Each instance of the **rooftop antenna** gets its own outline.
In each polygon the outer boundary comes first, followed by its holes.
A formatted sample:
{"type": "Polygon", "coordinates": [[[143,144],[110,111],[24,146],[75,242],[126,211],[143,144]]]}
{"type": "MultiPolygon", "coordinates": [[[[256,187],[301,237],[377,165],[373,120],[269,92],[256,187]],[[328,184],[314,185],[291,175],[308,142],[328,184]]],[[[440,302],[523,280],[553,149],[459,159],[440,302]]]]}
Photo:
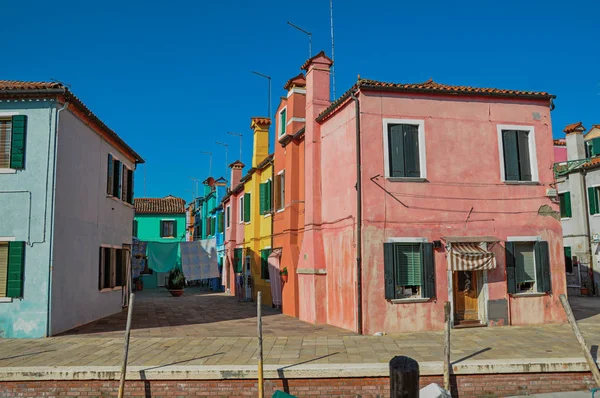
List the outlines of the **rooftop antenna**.
{"type": "Polygon", "coordinates": [[[227,161],[228,155],[228,144],[227,144],[220,142],[214,142],[217,144],[225,147],[225,157],[226,169],[227,171],[228,163],[228,159],[227,161]]]}
{"type": "Polygon", "coordinates": [[[204,151],[200,151],[201,154],[204,154],[209,155],[209,178],[212,174],[212,152],[204,151]]]}
{"type": "Polygon", "coordinates": [[[195,192],[191,192],[195,195],[194,197],[194,201],[198,196],[199,191],[198,188],[198,184],[199,180],[198,178],[188,177],[192,182],[195,182],[195,192]]]}
{"type": "Polygon", "coordinates": [[[330,0],[330,21],[331,33],[332,53],[332,57],[333,64],[331,68],[332,83],[333,91],[333,96],[332,100],[336,99],[335,75],[335,71],[334,48],[334,35],[333,14],[333,0],[330,0]]]}
{"type": "Polygon", "coordinates": [[[64,86],[66,86],[70,88],[71,88],[71,85],[59,80],[54,78],[50,78],[51,81],[58,83],[64,86]]]}
{"type": "Polygon", "coordinates": [[[238,160],[241,162],[242,162],[242,134],[240,133],[231,132],[227,132],[227,134],[237,136],[239,136],[240,142],[240,156],[238,160]]]}
{"type": "Polygon", "coordinates": [[[307,35],[308,35],[309,41],[309,58],[313,57],[312,56],[312,33],[307,31],[292,23],[288,21],[287,20],[287,24],[298,30],[307,35]]]}
{"type": "Polygon", "coordinates": [[[147,167],[147,163],[145,163],[144,166],[144,176],[143,180],[144,184],[144,197],[148,197],[146,195],[146,183],[147,167]]]}

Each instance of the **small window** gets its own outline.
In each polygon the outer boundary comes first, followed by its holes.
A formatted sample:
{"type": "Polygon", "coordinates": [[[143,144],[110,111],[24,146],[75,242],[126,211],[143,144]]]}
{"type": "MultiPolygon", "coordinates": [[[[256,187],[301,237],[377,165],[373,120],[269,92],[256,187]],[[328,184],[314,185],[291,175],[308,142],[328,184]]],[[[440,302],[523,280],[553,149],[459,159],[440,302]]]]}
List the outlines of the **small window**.
{"type": "Polygon", "coordinates": [[[175,236],[176,230],[175,224],[177,223],[173,220],[162,220],[160,224],[161,232],[161,237],[172,238],[176,237],[175,236]]]}
{"type": "Polygon", "coordinates": [[[0,297],[20,298],[23,297],[24,273],[25,242],[20,242],[13,241],[9,242],[0,242],[0,297]]]}
{"type": "Polygon", "coordinates": [[[419,125],[407,124],[388,124],[388,141],[389,177],[403,177],[416,178],[421,177],[419,145],[419,125]]]}
{"type": "Polygon", "coordinates": [[[234,251],[234,272],[237,273],[241,273],[243,270],[243,249],[241,248],[235,248],[234,251]]]}
{"type": "Polygon", "coordinates": [[[430,298],[434,296],[435,287],[434,276],[434,272],[433,251],[431,243],[384,243],[384,261],[385,287],[386,299],[430,298]]]}
{"type": "Polygon", "coordinates": [[[0,119],[0,168],[25,169],[25,162],[27,123],[27,115],[15,115],[10,118],[0,119]]]}
{"type": "Polygon", "coordinates": [[[283,137],[286,133],[287,115],[287,108],[285,108],[280,111],[279,116],[279,137],[283,137]]]}
{"type": "Polygon", "coordinates": [[[272,210],[272,183],[270,179],[265,182],[266,183],[261,183],[259,187],[259,198],[260,214],[265,215],[270,214],[272,210]]]}
{"type": "Polygon", "coordinates": [[[227,206],[226,209],[226,227],[229,228],[230,226],[230,206],[227,206]]]}
{"type": "Polygon", "coordinates": [[[243,221],[247,223],[251,222],[251,192],[250,194],[249,192],[244,194],[243,217],[243,221]]]}
{"type": "Polygon", "coordinates": [[[0,168],[9,168],[10,166],[11,145],[12,131],[12,124],[10,119],[0,119],[0,168]]]}
{"type": "Polygon", "coordinates": [[[508,293],[540,293],[551,292],[551,279],[550,266],[549,247],[548,242],[544,241],[530,242],[514,241],[516,242],[506,242],[506,269],[508,293]]]}
{"type": "Polygon", "coordinates": [[[285,208],[285,171],[280,172],[275,178],[275,204],[276,210],[281,210],[285,208]]]}
{"type": "Polygon", "coordinates": [[[265,249],[261,250],[261,279],[268,281],[270,280],[268,259],[272,251],[272,249],[268,248],[269,249],[265,249]]]}
{"type": "Polygon", "coordinates": [[[573,260],[572,256],[571,247],[565,246],[564,248],[565,268],[566,273],[570,273],[569,274],[573,273],[573,260]]]}
{"type": "Polygon", "coordinates": [[[515,244],[515,258],[517,293],[535,292],[536,272],[534,249],[534,244],[530,242],[519,242],[515,244]]]}
{"type": "Polygon", "coordinates": [[[600,213],[599,198],[599,189],[600,187],[588,187],[588,195],[589,209],[590,215],[598,214],[600,213]]]}
{"type": "Polygon", "coordinates": [[[530,156],[530,131],[522,130],[502,130],[502,141],[504,161],[504,175],[506,181],[532,181],[532,166],[530,156]]]}
{"type": "Polygon", "coordinates": [[[564,192],[566,193],[561,193],[559,194],[561,218],[569,218],[572,216],[571,203],[570,192],[564,192]]]}
{"type": "Polygon", "coordinates": [[[244,221],[244,195],[242,195],[239,199],[239,219],[240,223],[243,223],[244,221]]]}
{"type": "Polygon", "coordinates": [[[120,199],[121,195],[122,181],[121,182],[122,174],[122,163],[114,158],[113,163],[113,196],[120,199]]]}
{"type": "Polygon", "coordinates": [[[100,247],[99,252],[99,290],[125,286],[126,282],[126,265],[129,254],[128,250],[121,248],[100,247]]]}

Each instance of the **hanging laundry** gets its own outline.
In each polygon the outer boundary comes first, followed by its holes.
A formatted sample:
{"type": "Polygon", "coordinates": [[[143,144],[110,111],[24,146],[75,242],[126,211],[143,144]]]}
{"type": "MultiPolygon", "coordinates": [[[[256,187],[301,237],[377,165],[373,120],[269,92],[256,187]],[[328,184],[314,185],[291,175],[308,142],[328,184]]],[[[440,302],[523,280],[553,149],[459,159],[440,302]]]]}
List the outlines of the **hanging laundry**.
{"type": "Polygon", "coordinates": [[[219,278],[218,259],[216,247],[216,238],[199,241],[187,242],[181,242],[182,269],[187,280],[195,280],[213,278],[219,278]]]}
{"type": "Polygon", "coordinates": [[[147,248],[148,266],[151,269],[156,272],[168,272],[177,267],[179,243],[148,242],[147,248]]]}
{"type": "Polygon", "coordinates": [[[274,249],[268,258],[268,265],[272,299],[274,305],[282,305],[282,283],[280,273],[280,260],[282,253],[282,249],[274,249]]]}
{"type": "Polygon", "coordinates": [[[132,257],[131,261],[132,267],[132,277],[135,278],[139,277],[144,268],[146,256],[147,242],[143,242],[138,240],[139,239],[134,238],[132,244],[132,257]]]}

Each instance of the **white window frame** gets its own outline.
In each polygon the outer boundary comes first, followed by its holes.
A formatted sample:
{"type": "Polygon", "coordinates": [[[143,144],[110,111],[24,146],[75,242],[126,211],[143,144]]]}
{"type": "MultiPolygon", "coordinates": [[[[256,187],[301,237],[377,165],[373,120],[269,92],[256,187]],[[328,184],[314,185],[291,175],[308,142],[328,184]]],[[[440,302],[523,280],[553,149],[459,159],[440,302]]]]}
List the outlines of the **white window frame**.
{"type": "Polygon", "coordinates": [[[239,223],[242,224],[244,223],[244,194],[242,194],[239,198],[239,212],[240,216],[239,219],[239,223]]]}
{"type": "Polygon", "coordinates": [[[226,229],[229,229],[231,225],[231,206],[229,205],[227,206],[226,207],[225,213],[226,223],[226,229]]]}
{"type": "Polygon", "coordinates": [[[427,177],[426,145],[425,136],[424,120],[418,119],[408,119],[382,118],[383,129],[384,163],[384,177],[393,180],[395,179],[404,180],[415,180],[426,179],[427,177]],[[418,125],[419,164],[420,172],[420,177],[391,177],[389,167],[389,153],[388,130],[388,126],[391,124],[401,124],[418,125]]]}
{"type": "MultiPolygon", "coordinates": [[[[387,243],[415,244],[423,244],[428,242],[428,238],[416,237],[390,237],[387,239],[387,243]]],[[[425,298],[421,297],[421,293],[423,286],[421,285],[417,294],[409,297],[399,298],[391,300],[392,304],[407,303],[413,303],[426,302],[430,300],[430,298],[425,298]]],[[[423,261],[423,259],[420,260],[423,261]]]]}
{"type": "MultiPolygon", "coordinates": [[[[19,115],[21,114],[18,112],[0,112],[0,119],[11,119],[13,115],[14,116],[19,115]]],[[[14,174],[18,171],[17,170],[9,167],[5,168],[0,168],[0,174],[14,174]]],[[[12,140],[10,145],[12,149],[12,140]]],[[[9,160],[9,166],[10,164],[10,158],[9,160]]]]}
{"type": "Polygon", "coordinates": [[[512,184],[524,184],[539,183],[539,176],[537,158],[537,154],[535,136],[535,129],[533,126],[517,125],[510,125],[498,124],[497,127],[498,147],[500,164],[500,177],[502,182],[506,182],[512,184]],[[531,181],[506,181],[503,145],[503,141],[502,132],[505,130],[515,130],[528,131],[528,140],[530,163],[530,168],[532,177],[531,181]]]}
{"type": "Polygon", "coordinates": [[[277,113],[279,128],[277,134],[278,139],[280,139],[284,137],[283,130],[284,125],[286,128],[286,133],[287,131],[287,121],[288,123],[287,116],[287,106],[285,106],[277,113]],[[284,123],[281,123],[281,114],[285,111],[286,113],[286,119],[284,123]]]}
{"type": "MultiPolygon", "coordinates": [[[[175,231],[175,225],[173,225],[173,236],[168,236],[170,237],[164,236],[161,238],[166,239],[174,239],[177,235],[177,231],[175,231]]],[[[163,222],[166,221],[173,221],[171,222],[177,221],[173,218],[169,218],[167,219],[160,219],[160,225],[161,231],[162,233],[163,222]]]]}

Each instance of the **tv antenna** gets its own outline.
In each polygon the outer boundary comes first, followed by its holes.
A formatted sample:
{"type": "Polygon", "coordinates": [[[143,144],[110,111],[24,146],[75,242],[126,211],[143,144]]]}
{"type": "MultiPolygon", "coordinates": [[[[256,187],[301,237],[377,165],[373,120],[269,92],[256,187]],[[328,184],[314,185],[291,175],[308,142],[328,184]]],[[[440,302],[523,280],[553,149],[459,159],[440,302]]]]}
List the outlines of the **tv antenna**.
{"type": "Polygon", "coordinates": [[[292,23],[288,21],[287,20],[287,24],[298,30],[303,33],[307,35],[309,40],[309,58],[313,57],[312,56],[312,33],[307,31],[292,23]]]}

